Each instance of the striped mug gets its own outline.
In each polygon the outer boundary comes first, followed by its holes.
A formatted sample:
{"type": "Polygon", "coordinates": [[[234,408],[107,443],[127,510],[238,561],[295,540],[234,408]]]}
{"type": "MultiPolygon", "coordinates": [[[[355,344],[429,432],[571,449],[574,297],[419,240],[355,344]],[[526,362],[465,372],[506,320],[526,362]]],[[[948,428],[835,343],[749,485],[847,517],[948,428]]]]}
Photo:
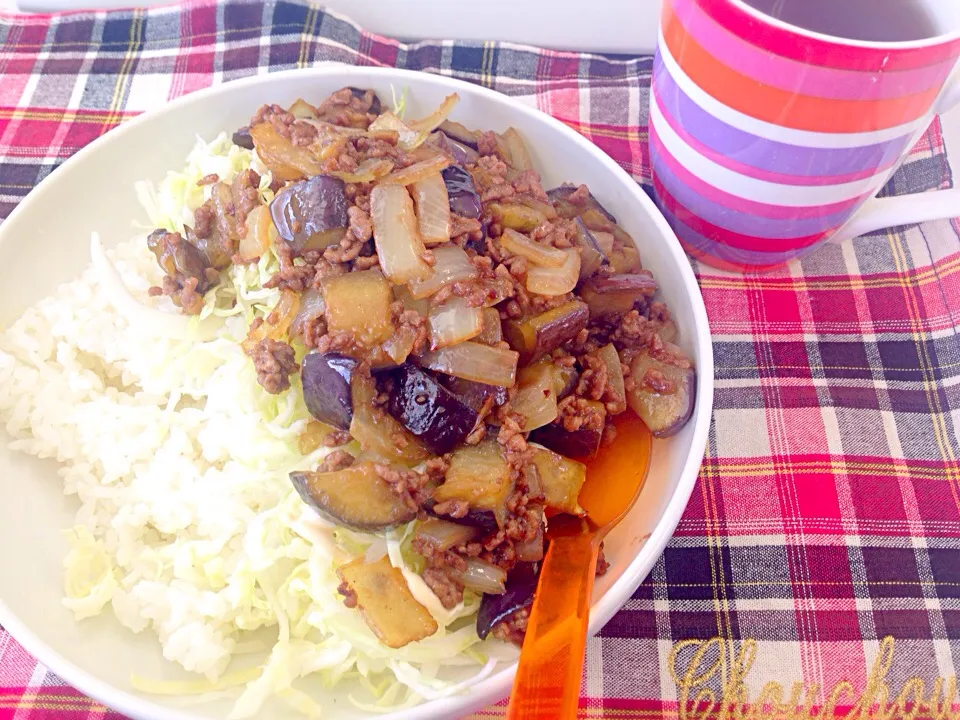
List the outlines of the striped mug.
{"type": "Polygon", "coordinates": [[[954,72],[960,52],[960,0],[664,0],[650,103],[650,149],[657,203],[690,255],[718,267],[740,270],[770,268],[800,256],[824,242],[849,238],[880,228],[960,215],[960,189],[893,198],[874,198],[937,114],[960,100],[960,82],[954,72]]]}

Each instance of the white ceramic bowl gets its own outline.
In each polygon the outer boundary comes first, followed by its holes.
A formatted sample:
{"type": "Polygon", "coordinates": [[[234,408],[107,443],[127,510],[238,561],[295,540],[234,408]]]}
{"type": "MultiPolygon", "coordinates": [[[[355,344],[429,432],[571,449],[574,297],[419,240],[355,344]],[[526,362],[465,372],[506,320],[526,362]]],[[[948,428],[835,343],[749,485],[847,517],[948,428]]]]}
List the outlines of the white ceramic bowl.
{"type": "MultiPolygon", "coordinates": [[[[109,245],[133,235],[132,220],[147,221],[132,189],[137,179],[159,180],[168,169],[180,167],[197,135],[207,138],[245,124],[262,102],[290,103],[299,96],[318,99],[345,85],[374,88],[384,99],[408,87],[408,111],[413,118],[428,113],[451,91],[462,97],[453,117],[473,127],[501,130],[513,125],[526,138],[546,188],[565,181],[584,182],[637,241],[645,267],[653,270],[680,330],[678,343],[695,359],[699,378],[694,419],[675,438],[656,442],[649,477],[637,506],[607,538],[606,551],[613,567],[596,585],[589,629],[594,634],[619,610],[652,568],[674,530],[691,493],[703,455],[712,408],[713,360],[706,314],[695,277],[671,229],[636,183],[602,151],[556,120],[493,91],[439,76],[399,70],[330,65],[251,78],[196,93],[122,125],[80,151],[34,190],[0,227],[0,327],[10,322],[31,303],[51,293],[57,284],[75,277],[88,262],[90,231],[97,230],[109,245]]],[[[130,673],[170,679],[184,676],[161,657],[158,644],[148,631],[134,636],[108,614],[78,624],[62,605],[62,562],[67,549],[60,531],[72,525],[76,500],[64,496],[52,462],[31,459],[6,449],[6,436],[0,438],[0,622],[34,655],[72,685],[126,715],[145,720],[194,720],[226,717],[232,700],[193,706],[182,698],[145,696],[130,689],[130,673]]],[[[516,665],[501,670],[461,695],[380,717],[402,720],[450,719],[473,711],[507,696],[516,665]]],[[[348,686],[323,696],[329,719],[369,717],[346,701],[348,686]]],[[[294,717],[284,704],[266,707],[261,717],[294,717]]]]}

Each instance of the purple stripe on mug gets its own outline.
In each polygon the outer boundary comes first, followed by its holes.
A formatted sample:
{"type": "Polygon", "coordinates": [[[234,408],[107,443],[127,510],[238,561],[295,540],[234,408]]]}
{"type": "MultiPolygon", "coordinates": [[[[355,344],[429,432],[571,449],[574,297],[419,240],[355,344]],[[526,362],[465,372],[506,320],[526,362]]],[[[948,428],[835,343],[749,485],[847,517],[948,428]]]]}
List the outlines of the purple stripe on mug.
{"type": "Polygon", "coordinates": [[[703,110],[684,93],[667,70],[658,51],[654,59],[653,80],[657,97],[664,113],[670,115],[681,123],[687,134],[715,153],[735,159],[738,163],[769,172],[800,176],[838,176],[892,166],[907,149],[912,139],[910,134],[881,143],[857,147],[837,148],[822,148],[793,145],[765,139],[727,124],[703,110]]]}
{"type": "Polygon", "coordinates": [[[744,164],[705,145],[689,133],[684,125],[669,113],[660,97],[658,89],[654,87],[651,92],[655,95],[650,102],[656,101],[665,120],[677,135],[689,146],[705,157],[735,172],[758,179],[779,184],[805,186],[818,186],[837,185],[865,179],[888,171],[897,160],[897,156],[893,155],[886,166],[840,175],[792,175],[770,171],[744,164]]]}
{"type": "Polygon", "coordinates": [[[655,176],[678,201],[688,208],[695,208],[698,214],[710,223],[738,233],[774,239],[786,239],[806,236],[826,231],[843,223],[852,211],[847,207],[831,214],[819,216],[790,218],[769,218],[750,212],[742,212],[714,201],[693,189],[689,183],[682,180],[674,172],[665,158],[668,153],[660,144],[651,142],[651,165],[655,176]]]}
{"type": "Polygon", "coordinates": [[[781,222],[799,219],[823,217],[839,213],[851,214],[869,195],[863,196],[828,205],[798,206],[775,205],[756,201],[733,195],[706,182],[686,169],[666,149],[659,137],[655,126],[651,124],[649,131],[649,140],[651,153],[657,153],[675,175],[679,181],[687,185],[700,195],[718,205],[745,214],[752,214],[781,222]]]}
{"type": "Polygon", "coordinates": [[[673,11],[688,33],[719,62],[766,85],[797,93],[832,99],[869,100],[899,97],[942,86],[955,65],[955,59],[937,62],[930,66],[875,75],[871,73],[805,64],[792,59],[771,53],[754,45],[747,39],[738,38],[707,15],[694,0],[673,0],[673,11]]]}
{"type": "Polygon", "coordinates": [[[794,259],[804,254],[806,249],[802,248],[779,252],[760,252],[735,248],[713,241],[697,232],[681,221],[659,202],[658,207],[689,254],[709,262],[717,260],[739,267],[761,267],[777,265],[794,259]]]}

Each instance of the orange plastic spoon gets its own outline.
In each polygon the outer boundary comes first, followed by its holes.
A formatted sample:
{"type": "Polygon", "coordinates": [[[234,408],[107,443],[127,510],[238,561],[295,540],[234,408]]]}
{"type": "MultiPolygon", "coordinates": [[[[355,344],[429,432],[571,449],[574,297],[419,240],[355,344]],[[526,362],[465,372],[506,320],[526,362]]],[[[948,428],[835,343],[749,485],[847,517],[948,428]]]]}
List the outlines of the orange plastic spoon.
{"type": "Polygon", "coordinates": [[[624,517],[636,501],[648,471],[652,439],[644,424],[633,413],[627,412],[617,417],[617,437],[587,464],[587,479],[579,497],[579,503],[588,512],[585,519],[560,514],[548,520],[550,544],[544,561],[531,611],[507,713],[508,720],[565,720],[576,718],[591,598],[600,544],[611,528],[624,517]]]}

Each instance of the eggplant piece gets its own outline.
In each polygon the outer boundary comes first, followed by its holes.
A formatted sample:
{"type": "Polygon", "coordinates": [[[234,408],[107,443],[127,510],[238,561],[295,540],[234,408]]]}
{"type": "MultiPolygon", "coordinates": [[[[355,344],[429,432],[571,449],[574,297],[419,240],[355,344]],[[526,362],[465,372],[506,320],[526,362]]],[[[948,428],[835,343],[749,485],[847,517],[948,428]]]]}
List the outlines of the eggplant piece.
{"type": "MultiPolygon", "coordinates": [[[[591,457],[597,453],[602,439],[603,431],[602,426],[598,429],[582,427],[574,431],[568,431],[555,422],[534,430],[529,436],[529,440],[544,446],[568,458],[591,457]]],[[[586,401],[605,417],[606,409],[602,402],[596,401],[586,401]]]]}
{"type": "Polygon", "coordinates": [[[453,213],[466,218],[479,219],[482,214],[482,205],[480,197],[476,189],[472,176],[462,167],[458,165],[451,165],[440,171],[447,188],[450,208],[453,213]]]}
{"type": "Polygon", "coordinates": [[[456,518],[445,515],[436,515],[433,510],[438,501],[430,499],[423,503],[424,510],[432,516],[438,518],[460,525],[466,526],[475,529],[481,538],[499,531],[499,525],[496,518],[492,512],[470,509],[464,517],[456,518]]]}
{"type": "Polygon", "coordinates": [[[244,126],[235,131],[232,135],[232,143],[245,149],[252,150],[256,149],[248,126],[244,126]]]}
{"type": "Polygon", "coordinates": [[[554,369],[554,376],[555,382],[554,387],[558,400],[565,398],[575,389],[579,380],[579,373],[575,366],[567,366],[557,365],[554,369]]]}
{"type": "MultiPolygon", "coordinates": [[[[160,228],[152,232],[147,238],[148,247],[155,257],[159,266],[167,276],[176,281],[182,286],[184,282],[190,279],[197,279],[196,292],[202,295],[214,285],[207,277],[206,270],[209,264],[208,258],[202,251],[179,234],[160,228]]],[[[179,298],[174,297],[175,302],[179,302],[179,298]]]]}
{"type": "Polygon", "coordinates": [[[416,511],[410,509],[399,495],[392,490],[389,484],[377,475],[372,462],[359,462],[344,469],[330,472],[315,472],[299,471],[290,473],[291,482],[305,503],[323,516],[339,524],[361,531],[371,531],[380,530],[409,522],[416,517],[416,511]]]}
{"type": "Polygon", "coordinates": [[[580,249],[581,257],[581,263],[579,279],[581,282],[596,274],[603,267],[609,264],[609,260],[591,231],[587,228],[579,216],[575,221],[576,234],[575,239],[580,249]]]}
{"type": "Polygon", "coordinates": [[[392,372],[393,385],[388,404],[389,413],[437,455],[442,455],[455,449],[475,427],[478,419],[477,412],[444,387],[434,378],[416,366],[406,363],[392,372]]]}
{"type": "MultiPolygon", "coordinates": [[[[372,97],[370,107],[367,112],[374,115],[380,115],[382,112],[382,105],[380,100],[376,93],[370,90],[372,97]]],[[[364,99],[368,90],[355,87],[349,86],[351,93],[355,98],[364,99]]]]}
{"type": "Polygon", "coordinates": [[[583,515],[585,511],[578,505],[578,497],[586,478],[586,468],[584,464],[568,458],[545,448],[534,446],[532,461],[537,469],[546,506],[559,511],[575,515],[583,515]]]}
{"type": "Polygon", "coordinates": [[[467,128],[463,125],[457,122],[446,120],[439,125],[438,129],[451,138],[475,150],[477,149],[478,139],[478,133],[467,128]]]}
{"type": "Polygon", "coordinates": [[[539,563],[520,563],[509,573],[505,585],[505,593],[497,595],[485,594],[482,599],[477,618],[477,632],[480,639],[485,639],[496,625],[517,610],[531,606],[537,585],[539,569],[539,563]]]}
{"type": "Polygon", "coordinates": [[[475,149],[450,137],[445,133],[441,131],[436,131],[431,135],[431,139],[437,148],[451,156],[458,165],[465,165],[474,163],[479,159],[479,155],[475,149]]]}
{"type": "Polygon", "coordinates": [[[323,281],[322,286],[328,332],[348,332],[359,346],[373,348],[390,338],[394,331],[391,307],[393,295],[391,286],[378,270],[368,270],[326,277],[323,281]]]}
{"type": "Polygon", "coordinates": [[[630,368],[633,386],[627,394],[627,401],[655,437],[664,438],[678,433],[692,417],[695,401],[696,373],[690,362],[679,348],[664,342],[664,349],[655,355],[646,349],[635,357],[630,368]]]}
{"type": "Polygon", "coordinates": [[[303,358],[301,375],[304,399],[307,409],[313,417],[322,422],[344,431],[349,430],[353,415],[353,405],[351,391],[351,383],[354,372],[359,363],[357,359],[335,352],[322,353],[312,352],[303,358]]]}
{"type": "Polygon", "coordinates": [[[374,378],[359,372],[354,374],[352,384],[352,397],[354,412],[349,432],[365,451],[388,462],[394,462],[412,467],[429,458],[431,454],[401,423],[373,403],[378,391],[374,378]]]}
{"type": "Polygon", "coordinates": [[[293,251],[320,250],[343,240],[349,221],[347,212],[349,205],[345,193],[345,183],[341,179],[328,175],[318,175],[289,186],[280,191],[270,204],[270,213],[280,237],[293,251]]]}
{"type": "Polygon", "coordinates": [[[656,293],[659,286],[653,277],[644,273],[636,274],[620,274],[607,277],[596,277],[585,282],[581,289],[581,296],[589,308],[590,318],[622,314],[634,308],[638,301],[645,301],[656,293]]]}
{"type": "Polygon", "coordinates": [[[617,223],[616,218],[601,205],[592,194],[588,192],[586,201],[582,206],[571,203],[566,199],[579,188],[571,184],[565,184],[547,191],[547,194],[560,216],[569,219],[576,217],[581,214],[584,210],[593,209],[599,212],[611,223],[617,223]]]}
{"type": "Polygon", "coordinates": [[[367,564],[362,556],[336,570],[339,577],[356,600],[356,606],[366,623],[381,642],[388,647],[399,648],[432,635],[438,630],[438,624],[428,610],[415,599],[410,590],[401,570],[392,566],[388,556],[385,555],[375,562],[367,564]]]}
{"type": "Polygon", "coordinates": [[[442,385],[455,395],[465,404],[479,412],[489,397],[493,397],[493,408],[504,404],[508,398],[507,389],[501,386],[490,385],[453,376],[442,375],[438,378],[442,385]]]}
{"type": "Polygon", "coordinates": [[[537,360],[575,337],[586,327],[590,314],[588,306],[580,300],[571,301],[539,315],[517,321],[508,321],[503,324],[504,335],[512,348],[519,352],[521,364],[528,364],[537,360]]]}
{"type": "Polygon", "coordinates": [[[547,221],[547,217],[540,211],[522,204],[506,203],[489,203],[488,209],[493,218],[504,228],[508,228],[522,232],[530,232],[547,221]]]}
{"type": "Polygon", "coordinates": [[[502,527],[507,517],[506,503],[514,489],[509,466],[498,443],[492,439],[488,439],[475,446],[463,446],[456,450],[451,458],[445,481],[435,489],[433,497],[438,503],[453,500],[465,501],[472,509],[492,512],[497,519],[498,524],[502,527]]]}

